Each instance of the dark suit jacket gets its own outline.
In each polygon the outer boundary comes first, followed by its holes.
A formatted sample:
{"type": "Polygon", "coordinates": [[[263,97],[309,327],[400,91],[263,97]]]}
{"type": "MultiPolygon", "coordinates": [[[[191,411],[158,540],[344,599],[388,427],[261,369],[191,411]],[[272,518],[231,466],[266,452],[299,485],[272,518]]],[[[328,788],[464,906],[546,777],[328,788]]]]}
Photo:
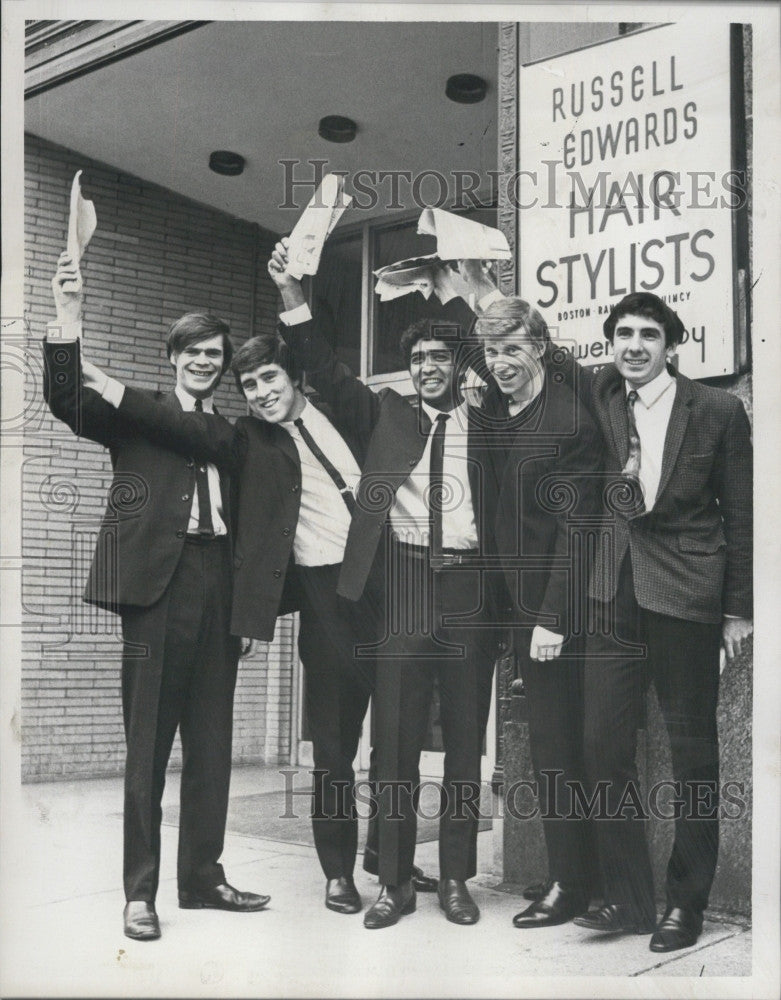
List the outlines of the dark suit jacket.
{"type": "MultiPolygon", "coordinates": [[[[614,555],[605,549],[592,582],[592,593],[604,601],[615,594],[618,567],[629,549],[631,556],[636,598],[641,607],[677,618],[708,623],[720,622],[723,613],[746,617],[752,616],[752,453],[749,422],[741,401],[724,390],[700,384],[676,373],[675,397],[664,447],[660,486],[652,512],[629,517],[619,504],[613,504],[612,515],[614,555]]],[[[598,373],[594,382],[594,406],[608,449],[610,471],[621,472],[629,453],[624,381],[612,363],[598,373]]]]}
{"type": "MultiPolygon", "coordinates": [[[[347,366],[338,361],[314,319],[298,325],[280,328],[300,367],[306,370],[308,381],[335,412],[337,425],[343,423],[352,427],[361,441],[362,457],[359,463],[363,471],[356,497],[357,502],[348,536],[338,589],[341,595],[355,601],[362,595],[380,547],[380,543],[397,490],[407,479],[422,456],[431,427],[429,416],[392,389],[384,389],[377,393],[360,381],[347,366]]],[[[470,414],[467,461],[480,551],[485,552],[484,518],[482,513],[485,482],[483,467],[476,455],[476,438],[470,414]]]]}
{"type": "Polygon", "coordinates": [[[603,456],[600,435],[592,417],[568,379],[560,378],[555,363],[546,362],[544,387],[539,397],[515,419],[507,415],[506,402],[496,387],[490,387],[482,410],[494,420],[493,430],[480,436],[483,448],[477,458],[487,471],[486,519],[493,527],[493,548],[504,570],[503,610],[508,622],[528,626],[541,625],[565,637],[580,626],[585,601],[583,540],[598,518],[603,456]]]}
{"type": "MultiPolygon", "coordinates": [[[[163,408],[144,393],[127,387],[118,413],[152,441],[164,442],[172,449],[215,464],[230,474],[233,486],[232,508],[235,512],[234,572],[231,629],[232,634],[268,641],[272,639],[277,616],[298,609],[298,600],[295,573],[291,572],[294,540],[300,507],[301,473],[299,455],[293,440],[284,428],[252,417],[242,417],[233,425],[223,418],[208,414],[175,412],[163,408]]],[[[327,412],[360,464],[363,452],[363,441],[350,424],[327,412]]]]}
{"type": "MultiPolygon", "coordinates": [[[[165,440],[149,441],[96,393],[81,386],[79,343],[45,342],[44,347],[45,371],[44,394],[53,414],[75,432],[109,448],[114,476],[83,599],[115,611],[118,605],[151,606],[162,596],[181,557],[195,488],[195,468],[193,460],[167,447],[165,440]]],[[[174,415],[183,411],[174,392],[138,392],[162,413],[174,415]]],[[[226,522],[230,530],[230,489],[227,476],[222,476],[221,487],[226,522]]]]}

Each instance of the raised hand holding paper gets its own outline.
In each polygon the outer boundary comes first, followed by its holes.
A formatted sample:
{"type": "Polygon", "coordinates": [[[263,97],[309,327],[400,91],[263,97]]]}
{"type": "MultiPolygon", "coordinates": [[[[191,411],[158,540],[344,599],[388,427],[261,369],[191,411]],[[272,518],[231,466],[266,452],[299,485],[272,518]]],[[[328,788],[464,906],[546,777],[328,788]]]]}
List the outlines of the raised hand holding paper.
{"type": "Polygon", "coordinates": [[[290,236],[288,249],[289,257],[288,273],[300,280],[304,274],[312,275],[316,274],[325,241],[352,200],[351,196],[343,196],[344,179],[336,174],[329,174],[324,177],[320,186],[300,217],[290,236]]]}

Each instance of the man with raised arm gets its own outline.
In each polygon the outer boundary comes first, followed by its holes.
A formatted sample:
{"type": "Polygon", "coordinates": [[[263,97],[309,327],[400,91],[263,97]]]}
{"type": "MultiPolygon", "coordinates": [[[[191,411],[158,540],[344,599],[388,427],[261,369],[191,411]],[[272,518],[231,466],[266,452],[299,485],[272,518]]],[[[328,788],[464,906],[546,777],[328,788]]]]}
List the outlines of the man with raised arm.
{"type": "MultiPolygon", "coordinates": [[[[149,442],[100,395],[80,385],[79,366],[81,343],[82,282],[77,265],[64,253],[52,283],[57,315],[45,342],[46,373],[45,394],[52,413],[77,433],[109,448],[114,477],[84,596],[85,600],[121,615],[123,637],[122,704],[127,749],[124,800],[124,933],[141,941],[161,936],[155,903],[159,880],[161,804],[166,768],[177,727],[183,749],[177,875],[180,908],[215,908],[243,913],[264,908],[270,897],[237,890],[228,884],[219,859],[223,849],[231,764],[232,712],[240,641],[229,633],[232,576],[230,484],[213,463],[199,464],[168,447],[166,441],[149,442]]],[[[165,344],[175,381],[170,391],[142,394],[165,413],[213,410],[212,394],[232,358],[228,324],[207,314],[189,313],[172,324],[165,344]]]]}

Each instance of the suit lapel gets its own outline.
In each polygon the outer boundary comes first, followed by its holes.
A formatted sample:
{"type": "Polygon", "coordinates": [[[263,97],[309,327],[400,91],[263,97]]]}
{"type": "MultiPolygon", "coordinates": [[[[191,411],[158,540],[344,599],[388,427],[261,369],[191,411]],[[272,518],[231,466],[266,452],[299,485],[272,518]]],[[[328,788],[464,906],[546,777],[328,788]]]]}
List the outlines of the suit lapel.
{"type": "Polygon", "coordinates": [[[659,486],[657,492],[657,503],[670,478],[680,450],[688,424],[691,410],[692,395],[691,388],[687,380],[681,376],[676,376],[676,393],[665,438],[659,486]]]}

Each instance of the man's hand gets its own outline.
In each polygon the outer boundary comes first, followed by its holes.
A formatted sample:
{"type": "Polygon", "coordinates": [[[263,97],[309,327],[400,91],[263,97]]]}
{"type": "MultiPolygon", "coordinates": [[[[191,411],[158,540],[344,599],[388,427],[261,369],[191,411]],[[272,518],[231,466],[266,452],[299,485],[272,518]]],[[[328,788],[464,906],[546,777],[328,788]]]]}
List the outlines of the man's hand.
{"type": "Polygon", "coordinates": [[[734,617],[724,617],[722,628],[722,644],[728,659],[733,659],[741,653],[745,641],[753,632],[753,621],[750,619],[734,617]]]}
{"type": "Polygon", "coordinates": [[[81,321],[82,311],[83,289],[79,264],[65,251],[58,259],[58,265],[52,283],[52,287],[56,309],[57,321],[63,325],[67,325],[81,321]]]}
{"type": "Polygon", "coordinates": [[[487,261],[472,259],[460,259],[458,263],[458,272],[466,285],[469,293],[474,294],[475,304],[487,295],[496,290],[497,287],[491,276],[491,264],[487,261]]]}
{"type": "Polygon", "coordinates": [[[530,658],[536,660],[551,660],[559,656],[564,642],[564,637],[548,630],[541,626],[536,626],[533,631],[531,639],[530,650],[530,658]]]}
{"type": "Polygon", "coordinates": [[[268,274],[280,291],[285,308],[288,311],[301,305],[306,302],[300,281],[288,273],[289,258],[288,253],[289,241],[288,237],[284,237],[276,244],[268,263],[268,274]]]}

